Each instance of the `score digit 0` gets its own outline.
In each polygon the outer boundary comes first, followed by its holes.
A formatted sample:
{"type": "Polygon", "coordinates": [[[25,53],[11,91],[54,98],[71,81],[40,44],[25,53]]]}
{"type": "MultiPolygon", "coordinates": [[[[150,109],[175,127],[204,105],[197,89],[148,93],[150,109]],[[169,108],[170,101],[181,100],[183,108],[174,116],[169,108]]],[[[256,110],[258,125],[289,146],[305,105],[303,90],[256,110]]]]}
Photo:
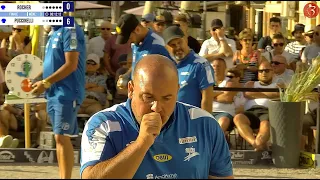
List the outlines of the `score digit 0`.
{"type": "Polygon", "coordinates": [[[74,12],[74,2],[70,1],[66,2],[63,2],[63,12],[74,12]]]}

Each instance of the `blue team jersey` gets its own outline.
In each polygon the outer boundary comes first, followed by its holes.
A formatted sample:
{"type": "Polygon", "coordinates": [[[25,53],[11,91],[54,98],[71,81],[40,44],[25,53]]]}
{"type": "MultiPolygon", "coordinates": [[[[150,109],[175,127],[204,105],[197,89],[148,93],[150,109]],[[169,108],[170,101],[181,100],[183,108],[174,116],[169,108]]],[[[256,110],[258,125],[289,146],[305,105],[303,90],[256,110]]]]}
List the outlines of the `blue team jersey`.
{"type": "MultiPolygon", "coordinates": [[[[230,152],[223,132],[218,124],[211,114],[199,108],[182,103],[177,102],[174,112],[170,119],[146,154],[141,164],[133,178],[138,179],[155,179],[184,178],[207,179],[209,175],[220,177],[224,177],[233,175],[230,152]]],[[[90,118],[85,127],[82,135],[81,150],[81,161],[80,176],[86,167],[95,165],[99,163],[114,157],[138,138],[139,128],[134,117],[131,108],[131,100],[127,100],[127,102],[120,104],[99,112],[90,118]]]]}
{"type": "Polygon", "coordinates": [[[135,67],[139,60],[140,60],[145,56],[151,54],[159,54],[167,57],[174,62],[169,53],[166,49],[165,47],[165,43],[162,37],[155,33],[151,30],[149,30],[145,38],[141,44],[140,45],[132,44],[131,48],[132,48],[133,59],[132,60],[132,74],[135,67]]]}
{"type": "Polygon", "coordinates": [[[201,103],[202,95],[201,91],[209,87],[214,85],[214,71],[209,62],[204,58],[198,55],[191,50],[189,54],[182,60],[177,64],[177,67],[179,75],[179,81],[180,87],[178,95],[178,101],[180,101],[197,107],[201,107],[201,103]]]}
{"type": "Polygon", "coordinates": [[[76,24],[74,28],[67,28],[60,26],[55,26],[54,30],[47,43],[44,64],[43,77],[44,79],[48,77],[58,70],[61,66],[65,64],[65,52],[75,51],[79,52],[78,66],[76,71],[73,72],[68,76],[60,81],[53,84],[46,92],[46,98],[49,99],[68,100],[72,101],[77,100],[81,104],[84,98],[85,92],[85,70],[86,48],[83,30],[76,24]]]}

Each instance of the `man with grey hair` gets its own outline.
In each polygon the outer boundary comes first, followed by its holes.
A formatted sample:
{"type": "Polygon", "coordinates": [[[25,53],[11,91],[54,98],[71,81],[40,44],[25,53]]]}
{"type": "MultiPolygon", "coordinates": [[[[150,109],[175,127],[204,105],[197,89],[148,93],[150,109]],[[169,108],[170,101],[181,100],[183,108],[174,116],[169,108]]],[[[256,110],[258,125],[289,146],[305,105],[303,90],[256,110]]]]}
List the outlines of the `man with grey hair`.
{"type": "Polygon", "coordinates": [[[287,61],[285,57],[281,55],[278,55],[274,56],[271,62],[271,65],[273,69],[274,73],[273,82],[278,83],[282,83],[286,85],[287,86],[291,81],[292,77],[294,74],[293,70],[289,69],[287,69],[287,61]]]}

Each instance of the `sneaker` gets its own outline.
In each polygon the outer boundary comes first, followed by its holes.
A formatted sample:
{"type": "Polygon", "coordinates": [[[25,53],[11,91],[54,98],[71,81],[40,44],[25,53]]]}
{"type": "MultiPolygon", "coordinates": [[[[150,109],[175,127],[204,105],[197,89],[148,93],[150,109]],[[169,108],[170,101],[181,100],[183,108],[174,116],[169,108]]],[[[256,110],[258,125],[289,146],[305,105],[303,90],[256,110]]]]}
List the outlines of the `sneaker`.
{"type": "Polygon", "coordinates": [[[19,140],[16,138],[15,138],[12,140],[12,144],[11,142],[10,148],[17,148],[19,145],[19,140]]]}
{"type": "Polygon", "coordinates": [[[9,148],[12,142],[13,138],[11,135],[7,135],[5,136],[0,138],[0,148],[9,148]]]}

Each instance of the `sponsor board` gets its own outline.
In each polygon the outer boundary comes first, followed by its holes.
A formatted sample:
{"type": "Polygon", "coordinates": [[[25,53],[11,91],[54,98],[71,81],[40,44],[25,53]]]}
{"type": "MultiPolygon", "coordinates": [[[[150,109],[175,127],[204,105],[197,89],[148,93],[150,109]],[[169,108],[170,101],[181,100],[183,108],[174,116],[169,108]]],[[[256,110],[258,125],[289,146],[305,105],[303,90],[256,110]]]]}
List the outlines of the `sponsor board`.
{"type": "Polygon", "coordinates": [[[230,152],[231,154],[231,160],[242,159],[240,160],[244,159],[245,155],[244,156],[244,152],[236,151],[238,152],[230,152]]]}
{"type": "Polygon", "coordinates": [[[320,167],[318,162],[320,161],[320,154],[315,154],[308,152],[300,152],[300,156],[299,163],[300,166],[306,168],[318,168],[320,167]]]}
{"type": "Polygon", "coordinates": [[[15,158],[16,156],[10,151],[6,150],[4,151],[0,151],[0,162],[7,162],[5,163],[11,162],[15,162],[15,158]]]}
{"type": "Polygon", "coordinates": [[[251,159],[247,160],[243,160],[239,161],[241,160],[232,161],[232,164],[235,165],[252,165],[256,164],[256,159],[251,159]]]}

